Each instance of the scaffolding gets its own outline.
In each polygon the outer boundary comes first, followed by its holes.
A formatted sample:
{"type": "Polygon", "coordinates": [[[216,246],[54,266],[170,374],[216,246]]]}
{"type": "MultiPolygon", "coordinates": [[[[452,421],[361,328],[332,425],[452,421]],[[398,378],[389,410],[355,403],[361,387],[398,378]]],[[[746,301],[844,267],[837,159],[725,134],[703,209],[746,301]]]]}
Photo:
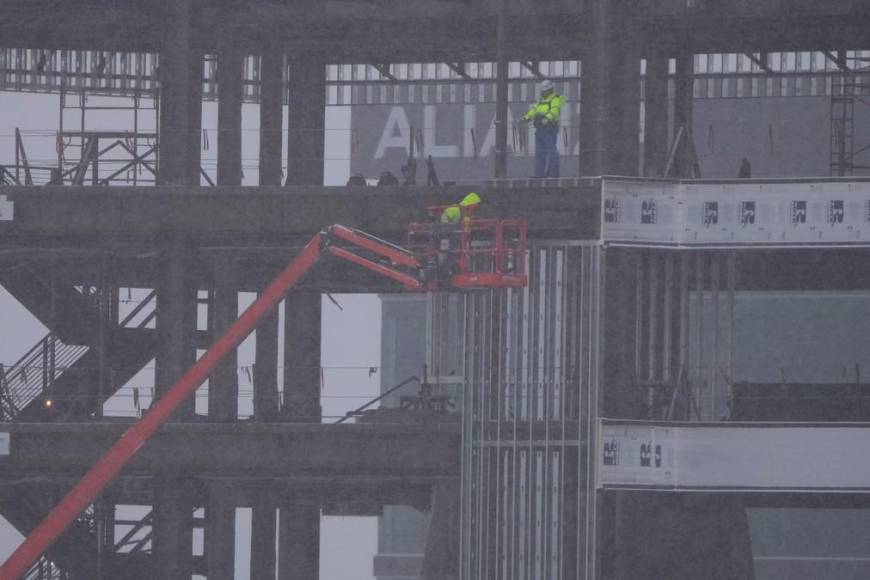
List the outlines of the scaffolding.
{"type": "Polygon", "coordinates": [[[594,486],[587,447],[597,412],[602,304],[602,249],[593,243],[560,243],[530,245],[528,260],[529,286],[521,289],[494,290],[464,295],[463,361],[463,441],[461,454],[460,577],[464,580],[496,578],[507,580],[538,580],[567,577],[582,578],[594,559],[589,542],[594,514],[594,486]]]}

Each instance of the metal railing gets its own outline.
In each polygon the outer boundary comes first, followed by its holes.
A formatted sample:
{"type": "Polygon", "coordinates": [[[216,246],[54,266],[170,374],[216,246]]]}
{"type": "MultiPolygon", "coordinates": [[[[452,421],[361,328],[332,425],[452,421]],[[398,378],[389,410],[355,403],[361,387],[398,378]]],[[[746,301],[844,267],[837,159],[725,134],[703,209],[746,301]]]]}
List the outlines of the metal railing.
{"type": "Polygon", "coordinates": [[[45,392],[49,392],[57,378],[89,351],[89,347],[84,345],[70,345],[63,342],[51,332],[38,342],[6,372],[2,387],[3,394],[0,398],[0,414],[4,421],[12,421],[19,412],[45,392]]]}
{"type": "MultiPolygon", "coordinates": [[[[91,348],[87,345],[79,345],[67,344],[50,332],[38,342],[13,365],[6,371],[0,363],[0,421],[12,421],[21,410],[45,393],[50,393],[55,382],[64,374],[70,371],[76,364],[91,348]]],[[[118,328],[130,328],[143,329],[156,317],[156,290],[151,292],[118,324],[118,328]],[[130,322],[149,306],[153,309],[133,326],[130,322]]],[[[90,369],[79,369],[86,373],[90,369]]]]}

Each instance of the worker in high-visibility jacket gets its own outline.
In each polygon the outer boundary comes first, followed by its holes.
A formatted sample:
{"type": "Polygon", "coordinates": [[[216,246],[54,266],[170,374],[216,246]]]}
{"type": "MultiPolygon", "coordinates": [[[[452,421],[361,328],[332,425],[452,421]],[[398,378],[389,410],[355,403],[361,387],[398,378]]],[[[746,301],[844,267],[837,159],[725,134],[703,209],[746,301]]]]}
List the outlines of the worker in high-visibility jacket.
{"type": "Polygon", "coordinates": [[[522,118],[525,122],[532,121],[536,129],[535,138],[536,161],[535,172],[535,178],[552,177],[559,177],[559,160],[557,148],[557,142],[561,109],[564,104],[564,97],[556,93],[554,85],[551,80],[544,80],[540,85],[540,98],[528,111],[522,118]]]}
{"type": "Polygon", "coordinates": [[[465,271],[468,266],[470,243],[473,213],[481,203],[481,198],[476,192],[469,192],[458,204],[447,206],[442,212],[439,219],[440,227],[438,265],[442,277],[447,278],[458,272],[465,271]]]}
{"type": "Polygon", "coordinates": [[[478,194],[474,192],[470,192],[457,204],[448,206],[441,212],[440,221],[441,224],[457,224],[462,223],[462,228],[466,231],[470,229],[471,221],[474,211],[481,203],[481,199],[478,194]]]}

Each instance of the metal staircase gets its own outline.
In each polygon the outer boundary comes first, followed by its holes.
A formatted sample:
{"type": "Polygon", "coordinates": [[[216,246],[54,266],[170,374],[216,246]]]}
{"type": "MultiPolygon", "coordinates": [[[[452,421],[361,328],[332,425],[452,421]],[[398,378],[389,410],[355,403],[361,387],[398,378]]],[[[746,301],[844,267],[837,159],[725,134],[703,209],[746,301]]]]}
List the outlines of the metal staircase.
{"type": "Polygon", "coordinates": [[[64,420],[87,417],[92,414],[152,358],[156,347],[154,331],[146,327],[156,315],[156,292],[151,292],[130,314],[115,327],[109,328],[102,364],[99,351],[91,346],[97,341],[90,339],[87,344],[70,344],[51,332],[35,345],[5,373],[0,388],[0,417],[4,421],[64,420]],[[150,309],[149,313],[133,325],[134,320],[146,309],[150,309]]]}
{"type": "MultiPolygon", "coordinates": [[[[156,315],[156,292],[151,292],[125,317],[103,329],[103,354],[98,347],[101,317],[118,320],[114,306],[107,308],[106,302],[96,288],[49,282],[34,268],[24,267],[11,272],[0,272],[0,282],[41,321],[52,329],[7,370],[0,367],[0,422],[26,422],[80,420],[98,413],[104,403],[154,356],[156,345],[156,332],[147,327],[156,315]]],[[[92,518],[87,513],[69,528],[45,557],[32,566],[23,577],[29,580],[59,580],[94,577],[91,567],[96,557],[97,532],[92,518]]],[[[41,485],[15,489],[15,494],[0,494],[0,511],[12,525],[25,534],[34,528],[57,499],[41,485]]],[[[123,567],[125,562],[143,558],[135,555],[121,555],[112,561],[114,566],[123,567]]],[[[129,577],[125,571],[120,577],[129,577]]]]}

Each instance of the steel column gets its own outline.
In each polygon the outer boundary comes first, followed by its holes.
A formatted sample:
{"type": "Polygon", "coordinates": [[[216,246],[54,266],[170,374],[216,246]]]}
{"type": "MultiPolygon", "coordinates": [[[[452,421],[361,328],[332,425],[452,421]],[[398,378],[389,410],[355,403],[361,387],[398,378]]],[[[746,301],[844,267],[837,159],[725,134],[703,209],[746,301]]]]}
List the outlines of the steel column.
{"type": "Polygon", "coordinates": [[[253,374],[253,402],[254,418],[259,421],[267,421],[277,417],[279,409],[278,374],[278,310],[276,309],[264,317],[256,329],[255,350],[255,362],[253,374]]]}
{"type": "Polygon", "coordinates": [[[284,55],[274,49],[266,52],[261,56],[261,79],[259,112],[260,116],[260,142],[259,181],[261,185],[280,185],[282,170],[282,137],[284,74],[284,55]]]}
{"type": "Polygon", "coordinates": [[[303,59],[293,60],[290,65],[290,91],[288,117],[288,166],[287,185],[323,185],[324,176],[325,114],[326,99],[325,64],[321,61],[308,55],[303,59]]]}
{"type": "Polygon", "coordinates": [[[677,134],[682,127],[683,131],[679,142],[674,150],[674,168],[671,172],[678,177],[695,177],[694,165],[695,161],[693,133],[694,70],[694,55],[689,51],[678,56],[676,60],[674,119],[673,139],[677,139],[677,134]]]}
{"type": "Polygon", "coordinates": [[[206,521],[205,528],[205,553],[207,569],[208,580],[232,580],[234,576],[235,522],[235,507],[231,484],[211,483],[209,487],[209,497],[205,512],[206,521]]]}
{"type": "Polygon", "coordinates": [[[242,111],[243,89],[243,56],[232,42],[233,36],[230,31],[225,31],[223,43],[218,53],[218,66],[217,70],[218,98],[217,185],[240,185],[242,181],[242,111]]]}
{"type": "Polygon", "coordinates": [[[250,576],[251,580],[275,580],[276,574],[276,521],[277,511],[274,504],[269,497],[255,499],[252,509],[251,550],[250,576]]]}
{"type": "MultiPolygon", "coordinates": [[[[285,300],[284,397],[282,416],[287,420],[305,422],[320,422],[321,411],[320,398],[321,298],[318,292],[291,292],[285,300]]],[[[319,507],[303,505],[285,505],[280,508],[278,570],[278,580],[315,580],[319,577],[320,513],[319,507]]]]}
{"type": "MultiPolygon", "coordinates": [[[[163,264],[159,271],[157,294],[157,329],[158,343],[155,361],[155,396],[160,398],[196,359],[195,329],[196,313],[196,290],[192,287],[189,268],[192,263],[191,250],[181,239],[173,239],[161,256],[163,264]]],[[[192,397],[181,403],[175,417],[191,417],[194,413],[194,401],[192,397]]]]}
{"type": "Polygon", "coordinates": [[[318,580],[319,576],[320,524],[320,509],[315,506],[285,505],[280,508],[278,567],[278,580],[318,580]]]}
{"type": "Polygon", "coordinates": [[[620,18],[624,9],[621,3],[608,0],[592,0],[590,13],[592,28],[591,48],[583,56],[583,70],[581,90],[580,155],[580,175],[622,174],[633,175],[638,173],[640,80],[639,52],[632,44],[630,20],[620,18]]]}
{"type": "Polygon", "coordinates": [[[289,293],[285,301],[284,396],[281,416],[294,421],[319,423],[321,415],[320,397],[321,381],[320,362],[321,340],[321,293],[297,291],[289,293]]]}
{"type": "Polygon", "coordinates": [[[610,66],[610,57],[609,34],[611,2],[607,0],[590,0],[590,18],[592,25],[591,49],[582,58],[583,67],[581,93],[580,139],[579,172],[581,176],[601,175],[608,172],[608,157],[609,135],[612,130],[610,126],[608,99],[608,90],[610,66]]]}
{"type": "Polygon", "coordinates": [[[668,144],[668,91],[669,59],[660,53],[652,52],[646,57],[646,65],[644,87],[644,165],[643,175],[651,177],[659,177],[663,176],[667,160],[668,144]]]}
{"type": "Polygon", "coordinates": [[[507,125],[508,105],[508,61],[505,55],[505,47],[508,23],[507,12],[508,0],[498,0],[496,23],[497,28],[496,35],[497,39],[496,78],[496,112],[495,121],[496,135],[494,169],[494,177],[498,179],[507,177],[507,143],[508,129],[507,125]]]}
{"type": "Polygon", "coordinates": [[[162,475],[155,478],[154,484],[153,529],[153,563],[154,577],[169,580],[190,580],[192,572],[192,505],[188,497],[189,482],[170,475],[162,475]]]}
{"type": "MultiPolygon", "coordinates": [[[[225,356],[210,377],[208,391],[208,415],[210,420],[219,421],[235,421],[238,416],[238,358],[236,349],[232,349],[225,356]]],[[[216,258],[213,265],[214,287],[209,314],[209,327],[215,337],[222,335],[238,317],[238,294],[236,289],[235,270],[236,264],[231,260],[216,258]]]]}
{"type": "Polygon", "coordinates": [[[166,36],[160,56],[160,114],[158,183],[165,185],[200,185],[200,172],[202,97],[202,56],[194,42],[193,22],[196,18],[197,0],[178,0],[165,3],[164,11],[166,36]]]}

